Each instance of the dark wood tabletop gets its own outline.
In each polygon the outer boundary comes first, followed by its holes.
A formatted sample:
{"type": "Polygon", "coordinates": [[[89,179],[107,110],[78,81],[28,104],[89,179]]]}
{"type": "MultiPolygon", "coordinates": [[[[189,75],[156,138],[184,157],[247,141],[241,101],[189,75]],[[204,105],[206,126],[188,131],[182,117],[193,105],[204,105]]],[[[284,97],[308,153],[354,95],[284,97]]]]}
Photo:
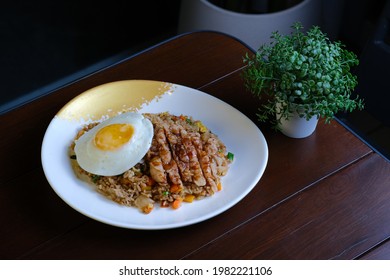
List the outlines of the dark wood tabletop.
{"type": "Polygon", "coordinates": [[[257,120],[256,115],[259,101],[244,89],[240,74],[244,66],[241,58],[251,50],[241,42],[223,34],[211,32],[198,32],[178,36],[56,90],[47,95],[0,116],[0,224],[0,259],[390,259],[390,163],[379,155],[336,120],[327,125],[320,121],[314,134],[304,139],[292,139],[272,130],[257,120]],[[210,219],[181,228],[162,230],[135,230],[116,227],[93,220],[74,210],[58,197],[47,181],[42,169],[40,153],[44,133],[52,118],[69,100],[92,87],[109,82],[129,79],[141,79],[165,81],[198,89],[229,103],[251,119],[263,132],[269,147],[269,160],[263,176],[249,194],[232,208],[210,219]]]}

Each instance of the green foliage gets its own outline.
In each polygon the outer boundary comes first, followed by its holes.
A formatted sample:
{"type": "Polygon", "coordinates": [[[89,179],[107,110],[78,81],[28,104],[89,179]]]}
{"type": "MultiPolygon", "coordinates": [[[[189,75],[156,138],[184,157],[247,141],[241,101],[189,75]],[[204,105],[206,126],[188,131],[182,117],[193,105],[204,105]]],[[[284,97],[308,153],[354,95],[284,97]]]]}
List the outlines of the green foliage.
{"type": "Polygon", "coordinates": [[[251,92],[261,98],[266,96],[267,100],[259,109],[258,117],[260,121],[270,120],[277,128],[280,123],[280,118],[287,118],[294,112],[298,112],[300,116],[309,119],[313,116],[324,117],[328,124],[338,111],[351,111],[364,108],[362,100],[357,97],[352,100],[351,93],[357,85],[357,77],[350,72],[351,67],[357,65],[359,61],[354,53],[346,50],[340,42],[331,42],[318,26],[313,27],[305,33],[302,32],[303,26],[298,22],[292,26],[293,32],[289,35],[280,35],[277,31],[272,33],[272,42],[261,46],[254,55],[245,54],[244,61],[247,65],[243,73],[244,84],[251,92]],[[277,112],[279,113],[279,117],[275,118],[277,112]]]}

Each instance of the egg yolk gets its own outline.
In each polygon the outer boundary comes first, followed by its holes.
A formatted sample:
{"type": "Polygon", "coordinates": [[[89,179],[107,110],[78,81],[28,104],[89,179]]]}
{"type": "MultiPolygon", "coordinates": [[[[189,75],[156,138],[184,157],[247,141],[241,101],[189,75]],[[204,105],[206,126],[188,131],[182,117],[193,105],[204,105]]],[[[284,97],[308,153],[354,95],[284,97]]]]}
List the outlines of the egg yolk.
{"type": "Polygon", "coordinates": [[[134,127],[129,124],[112,124],[104,127],[99,130],[96,134],[94,138],[94,142],[96,147],[102,150],[114,150],[120,147],[124,144],[128,142],[131,138],[134,132],[134,127]]]}

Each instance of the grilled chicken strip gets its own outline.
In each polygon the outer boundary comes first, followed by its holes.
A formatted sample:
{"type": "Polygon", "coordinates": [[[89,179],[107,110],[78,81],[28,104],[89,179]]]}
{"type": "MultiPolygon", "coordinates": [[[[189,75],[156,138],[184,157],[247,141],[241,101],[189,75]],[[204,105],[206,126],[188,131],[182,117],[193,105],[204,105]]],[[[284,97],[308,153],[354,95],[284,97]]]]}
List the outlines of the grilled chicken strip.
{"type": "Polygon", "coordinates": [[[168,184],[167,179],[166,173],[165,171],[160,157],[156,156],[156,157],[151,158],[149,162],[150,174],[155,181],[160,184],[164,184],[164,185],[168,184]]]}
{"type": "Polygon", "coordinates": [[[221,143],[214,137],[209,137],[206,142],[204,149],[210,156],[214,165],[212,166],[213,174],[217,177],[226,175],[226,174],[228,170],[228,162],[224,154],[220,152],[221,147],[225,148],[222,143],[221,143]]]}
{"type": "Polygon", "coordinates": [[[165,133],[169,143],[172,153],[172,155],[177,165],[180,172],[182,181],[185,182],[192,182],[192,176],[190,168],[189,159],[186,149],[182,142],[182,140],[179,134],[178,126],[174,124],[169,125],[165,124],[164,127],[165,133]]]}
{"type": "Polygon", "coordinates": [[[191,139],[193,144],[194,144],[199,160],[200,165],[208,185],[210,185],[214,191],[217,191],[217,183],[219,183],[215,181],[215,178],[212,173],[211,164],[210,159],[207,152],[203,150],[203,145],[200,136],[200,134],[196,132],[190,134],[191,139]]]}
{"type": "Polygon", "coordinates": [[[190,168],[193,176],[193,182],[198,186],[205,186],[206,184],[206,180],[203,174],[203,172],[200,165],[196,149],[192,143],[191,139],[188,133],[185,129],[181,127],[180,130],[180,134],[182,138],[182,141],[184,145],[188,155],[190,168]]]}
{"type": "Polygon", "coordinates": [[[179,186],[183,186],[182,181],[180,176],[178,167],[172,156],[172,155],[167,139],[165,135],[164,128],[160,126],[156,126],[156,132],[155,134],[157,142],[159,145],[159,154],[161,158],[163,167],[172,183],[179,186]]]}
{"type": "Polygon", "coordinates": [[[147,156],[151,176],[160,186],[168,186],[177,185],[187,193],[194,193],[206,195],[211,195],[220,189],[220,177],[226,174],[229,163],[225,155],[226,149],[223,143],[200,122],[181,116],[175,116],[163,113],[158,115],[152,114],[148,115],[152,122],[155,130],[151,148],[147,156]]]}

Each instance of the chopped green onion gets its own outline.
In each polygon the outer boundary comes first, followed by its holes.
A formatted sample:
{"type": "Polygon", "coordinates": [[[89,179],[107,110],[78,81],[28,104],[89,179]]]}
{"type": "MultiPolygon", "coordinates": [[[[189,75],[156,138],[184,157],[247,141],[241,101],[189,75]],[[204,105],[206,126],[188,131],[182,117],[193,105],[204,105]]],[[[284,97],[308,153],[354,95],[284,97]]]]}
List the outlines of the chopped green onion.
{"type": "Polygon", "coordinates": [[[234,157],[234,154],[230,152],[228,152],[227,155],[227,159],[231,161],[233,161],[234,157]]]}
{"type": "Polygon", "coordinates": [[[97,182],[101,177],[102,176],[96,175],[92,175],[92,179],[93,183],[97,183],[97,182]]]}

